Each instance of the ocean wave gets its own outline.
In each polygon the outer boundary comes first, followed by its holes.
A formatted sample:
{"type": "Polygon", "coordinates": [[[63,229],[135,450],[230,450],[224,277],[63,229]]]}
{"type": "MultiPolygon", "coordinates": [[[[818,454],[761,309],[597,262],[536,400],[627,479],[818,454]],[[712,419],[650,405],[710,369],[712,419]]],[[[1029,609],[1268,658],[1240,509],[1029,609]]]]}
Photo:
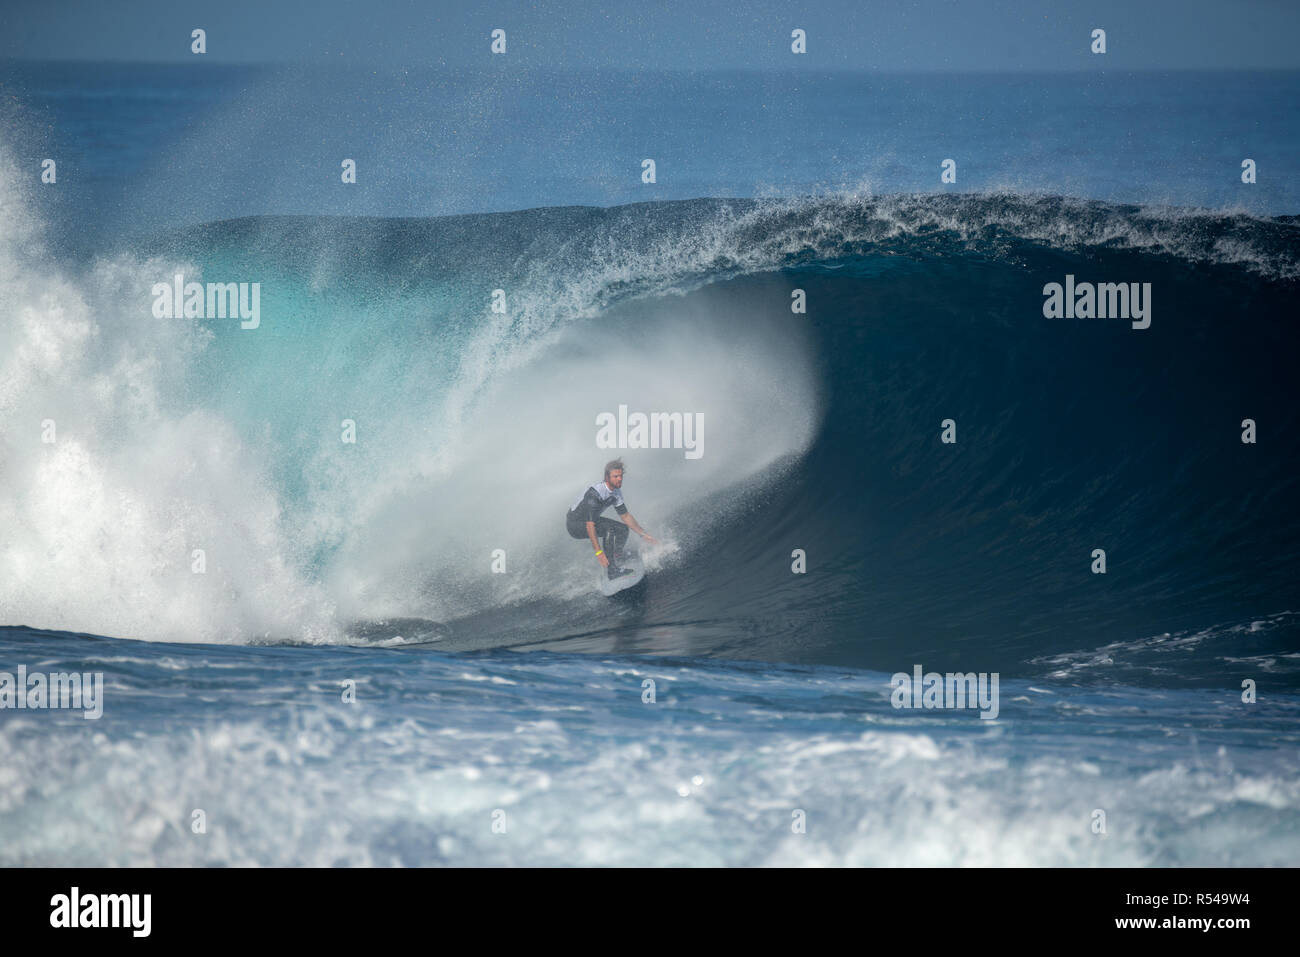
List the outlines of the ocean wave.
{"type": "Polygon", "coordinates": [[[1291,608],[1297,553],[1285,439],[1296,426],[1294,396],[1271,370],[1291,334],[1274,320],[1294,297],[1298,227],[1288,220],[1021,195],[840,195],[765,201],[713,199],[604,208],[570,207],[422,220],[269,216],[216,223],[121,247],[78,269],[41,249],[32,202],[6,177],[0,258],[3,359],[1,621],[135,637],[198,641],[397,641],[407,620],[449,645],[625,641],[641,649],[765,658],[893,662],[918,645],[958,657],[983,648],[1007,671],[1040,657],[1291,608]],[[591,597],[590,561],[561,531],[558,515],[608,455],[594,443],[594,418],[619,406],[705,414],[708,455],[629,455],[629,492],[637,515],[676,546],[649,605],[611,612],[591,597]],[[1054,325],[1041,314],[1043,283],[1069,273],[1156,280],[1163,309],[1148,339],[1113,340],[1117,327],[1054,325]],[[263,324],[254,331],[218,321],[153,319],[148,290],[179,272],[194,280],[263,282],[263,324]],[[1231,468],[1220,441],[1235,441],[1242,406],[1273,430],[1268,454],[1231,468]],[[1103,531],[1131,570],[1092,590],[1085,557],[1103,531]],[[937,442],[938,424],[952,414],[964,423],[956,456],[937,442]],[[790,574],[795,547],[814,555],[813,576],[790,574]],[[490,574],[493,549],[509,553],[508,575],[490,574]],[[793,288],[808,293],[808,313],[790,311],[793,288]],[[356,422],[361,442],[340,442],[342,421],[356,422]],[[40,441],[43,421],[57,423],[57,443],[40,441]],[[1247,316],[1254,335],[1233,338],[1247,316]],[[1221,433],[1203,424],[1227,413],[1221,433]]]}

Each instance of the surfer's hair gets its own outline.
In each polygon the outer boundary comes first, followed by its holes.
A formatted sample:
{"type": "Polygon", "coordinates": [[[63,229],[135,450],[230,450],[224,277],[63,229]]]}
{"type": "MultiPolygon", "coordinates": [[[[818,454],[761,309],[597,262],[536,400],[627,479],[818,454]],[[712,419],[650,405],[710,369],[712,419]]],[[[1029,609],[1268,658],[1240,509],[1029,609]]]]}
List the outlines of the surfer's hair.
{"type": "Polygon", "coordinates": [[[610,473],[614,470],[624,471],[625,469],[624,465],[621,459],[614,459],[606,463],[604,467],[604,477],[606,480],[610,477],[610,473]]]}

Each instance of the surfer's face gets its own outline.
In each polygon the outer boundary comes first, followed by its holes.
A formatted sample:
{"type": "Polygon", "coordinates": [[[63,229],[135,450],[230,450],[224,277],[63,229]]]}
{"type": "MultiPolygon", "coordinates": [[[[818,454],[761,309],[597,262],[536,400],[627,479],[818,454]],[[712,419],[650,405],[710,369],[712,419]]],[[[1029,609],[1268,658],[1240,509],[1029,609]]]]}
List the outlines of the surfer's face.
{"type": "Polygon", "coordinates": [[[623,470],[615,469],[610,472],[606,480],[609,487],[617,489],[621,487],[623,478],[623,470]]]}

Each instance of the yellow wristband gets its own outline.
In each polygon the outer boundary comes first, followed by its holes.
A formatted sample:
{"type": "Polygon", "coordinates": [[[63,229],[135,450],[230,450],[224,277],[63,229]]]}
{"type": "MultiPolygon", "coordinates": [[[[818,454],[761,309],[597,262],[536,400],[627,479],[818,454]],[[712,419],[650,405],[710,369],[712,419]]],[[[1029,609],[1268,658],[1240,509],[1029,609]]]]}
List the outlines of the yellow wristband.
{"type": "Polygon", "coordinates": [[[603,549],[601,550],[597,550],[595,554],[598,556],[602,554],[603,554],[603,549]]]}

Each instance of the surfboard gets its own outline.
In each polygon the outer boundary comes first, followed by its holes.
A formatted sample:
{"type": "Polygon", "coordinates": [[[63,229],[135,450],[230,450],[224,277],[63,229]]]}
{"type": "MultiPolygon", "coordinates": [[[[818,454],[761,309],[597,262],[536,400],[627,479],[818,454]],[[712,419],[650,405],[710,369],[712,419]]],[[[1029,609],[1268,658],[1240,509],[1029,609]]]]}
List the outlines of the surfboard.
{"type": "Polygon", "coordinates": [[[606,568],[600,567],[599,572],[598,584],[601,591],[605,596],[610,596],[634,587],[644,579],[644,567],[641,557],[637,551],[629,549],[625,554],[621,562],[621,567],[631,572],[614,579],[608,579],[606,568]]]}

